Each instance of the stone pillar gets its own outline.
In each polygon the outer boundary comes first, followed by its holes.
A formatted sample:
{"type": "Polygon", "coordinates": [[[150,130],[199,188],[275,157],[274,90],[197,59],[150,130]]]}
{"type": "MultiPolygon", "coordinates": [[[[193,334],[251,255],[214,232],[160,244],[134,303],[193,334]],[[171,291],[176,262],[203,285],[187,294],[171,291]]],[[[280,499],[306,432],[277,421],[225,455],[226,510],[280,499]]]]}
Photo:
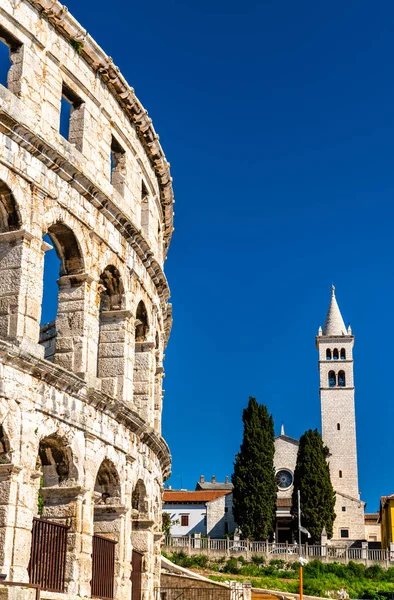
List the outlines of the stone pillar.
{"type": "Polygon", "coordinates": [[[325,528],[323,528],[321,536],[321,557],[324,558],[327,556],[327,547],[328,537],[325,528]]]}
{"type": "Polygon", "coordinates": [[[162,413],[162,382],[164,375],[164,370],[162,364],[160,363],[157,355],[158,351],[156,349],[156,368],[154,382],[154,428],[159,434],[161,433],[162,413]]]}
{"type": "Polygon", "coordinates": [[[132,346],[133,334],[130,322],[130,311],[124,310],[112,310],[100,312],[98,356],[98,362],[97,375],[101,380],[101,387],[102,391],[131,405],[132,401],[133,365],[130,349],[132,346]]]}
{"type": "Polygon", "coordinates": [[[153,427],[154,423],[154,412],[153,408],[154,402],[153,398],[154,392],[154,381],[155,365],[154,346],[154,342],[135,342],[134,372],[134,408],[138,413],[147,423],[153,427]]]}
{"type": "Polygon", "coordinates": [[[68,524],[69,528],[67,538],[66,571],[65,577],[67,594],[90,595],[92,537],[92,524],[93,518],[90,499],[91,493],[86,489],[80,486],[68,487],[56,487],[41,488],[40,493],[44,502],[42,516],[56,522],[68,524]]]}
{"type": "Polygon", "coordinates": [[[27,570],[30,558],[32,521],[36,508],[37,491],[39,483],[36,478],[24,478],[28,483],[23,482],[22,471],[21,467],[10,464],[1,464],[0,469],[0,572],[6,575],[8,581],[28,582],[29,578],[27,570]]]}
{"type": "Polygon", "coordinates": [[[93,291],[91,287],[93,280],[88,274],[63,275],[58,281],[59,288],[58,297],[58,310],[56,318],[56,346],[55,363],[81,376],[85,376],[90,370],[88,360],[88,338],[97,338],[89,326],[93,324],[88,317],[90,313],[89,308],[92,301],[93,291]]]}
{"type": "Polygon", "coordinates": [[[367,561],[368,555],[368,543],[367,541],[363,541],[361,544],[361,558],[366,561],[367,561]]]}
{"type": "Polygon", "coordinates": [[[142,597],[148,599],[153,598],[155,582],[155,554],[154,550],[155,536],[151,530],[154,523],[146,517],[138,516],[133,519],[131,538],[133,549],[142,554],[143,554],[143,559],[141,583],[142,591],[142,597]]]}
{"type": "Polygon", "coordinates": [[[40,357],[44,357],[44,349],[39,345],[41,309],[43,282],[43,259],[45,250],[52,247],[23,229],[0,234],[0,337],[4,338],[19,344],[28,351],[40,357]]]}

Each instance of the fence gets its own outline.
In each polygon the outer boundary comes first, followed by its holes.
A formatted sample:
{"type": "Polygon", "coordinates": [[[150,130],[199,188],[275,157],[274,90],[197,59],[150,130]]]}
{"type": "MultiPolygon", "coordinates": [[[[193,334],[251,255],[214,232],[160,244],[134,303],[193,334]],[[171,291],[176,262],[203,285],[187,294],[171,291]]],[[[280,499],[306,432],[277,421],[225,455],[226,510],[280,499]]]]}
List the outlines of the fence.
{"type": "Polygon", "coordinates": [[[309,559],[315,558],[325,561],[336,561],[340,562],[359,561],[366,563],[383,563],[387,565],[394,560],[394,556],[390,556],[390,550],[368,549],[365,543],[360,547],[321,545],[304,545],[300,547],[295,544],[279,544],[256,541],[202,538],[189,536],[177,537],[172,536],[165,539],[163,551],[183,551],[189,554],[199,554],[212,555],[212,557],[241,555],[248,556],[259,554],[264,555],[267,559],[280,558],[287,560],[295,560],[300,556],[309,559]]]}
{"type": "Polygon", "coordinates": [[[67,537],[68,526],[62,524],[46,521],[45,519],[33,518],[31,555],[29,566],[29,577],[30,583],[40,586],[40,589],[55,592],[63,592],[64,588],[66,559],[67,537]]]}
{"type": "Polygon", "coordinates": [[[91,593],[93,597],[101,598],[103,600],[112,600],[114,597],[114,578],[115,556],[115,542],[101,536],[93,535],[92,569],[91,593]]]}
{"type": "Polygon", "coordinates": [[[193,588],[192,587],[186,588],[162,588],[155,588],[154,600],[228,600],[231,593],[231,600],[243,600],[244,595],[242,590],[225,590],[214,588],[201,588],[197,587],[193,588]]]}

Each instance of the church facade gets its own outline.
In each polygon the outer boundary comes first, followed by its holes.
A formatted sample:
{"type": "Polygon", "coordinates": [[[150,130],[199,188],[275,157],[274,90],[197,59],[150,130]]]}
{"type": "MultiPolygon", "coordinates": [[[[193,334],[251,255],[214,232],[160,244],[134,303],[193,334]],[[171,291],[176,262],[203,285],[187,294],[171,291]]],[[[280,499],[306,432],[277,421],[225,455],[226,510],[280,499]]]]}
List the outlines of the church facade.
{"type": "MultiPolygon", "coordinates": [[[[336,299],[334,286],[332,286],[330,303],[324,327],[320,327],[316,338],[319,366],[322,437],[330,452],[329,461],[331,480],[336,494],[335,519],[332,543],[349,543],[366,539],[364,517],[365,504],[360,498],[358,478],[354,389],[353,354],[354,338],[350,327],[346,328],[336,299]]],[[[282,426],[281,435],[275,439],[275,470],[278,484],[276,522],[276,541],[281,542],[292,541],[292,519],[291,515],[293,484],[293,477],[299,444],[297,440],[286,435],[282,426]]]]}

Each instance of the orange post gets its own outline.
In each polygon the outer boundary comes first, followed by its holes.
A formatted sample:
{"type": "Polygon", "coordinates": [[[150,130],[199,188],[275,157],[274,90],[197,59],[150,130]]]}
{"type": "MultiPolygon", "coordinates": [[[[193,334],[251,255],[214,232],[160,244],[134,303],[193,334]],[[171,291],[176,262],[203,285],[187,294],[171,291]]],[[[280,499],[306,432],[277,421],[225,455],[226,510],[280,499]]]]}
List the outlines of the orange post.
{"type": "Polygon", "coordinates": [[[299,572],[299,600],[303,600],[303,569],[302,565],[300,565],[299,572]]]}

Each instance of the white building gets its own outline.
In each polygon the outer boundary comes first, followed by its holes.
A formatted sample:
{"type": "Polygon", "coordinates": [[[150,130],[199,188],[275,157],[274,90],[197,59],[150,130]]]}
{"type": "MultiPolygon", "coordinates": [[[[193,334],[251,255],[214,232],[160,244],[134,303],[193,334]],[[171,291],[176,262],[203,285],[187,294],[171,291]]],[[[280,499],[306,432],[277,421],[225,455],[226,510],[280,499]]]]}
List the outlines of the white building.
{"type": "Polygon", "coordinates": [[[171,530],[171,535],[176,536],[182,536],[200,533],[215,538],[222,538],[228,533],[234,533],[235,525],[232,510],[232,491],[228,490],[199,490],[195,491],[177,490],[164,490],[164,500],[163,511],[168,513],[173,523],[171,530]]]}

